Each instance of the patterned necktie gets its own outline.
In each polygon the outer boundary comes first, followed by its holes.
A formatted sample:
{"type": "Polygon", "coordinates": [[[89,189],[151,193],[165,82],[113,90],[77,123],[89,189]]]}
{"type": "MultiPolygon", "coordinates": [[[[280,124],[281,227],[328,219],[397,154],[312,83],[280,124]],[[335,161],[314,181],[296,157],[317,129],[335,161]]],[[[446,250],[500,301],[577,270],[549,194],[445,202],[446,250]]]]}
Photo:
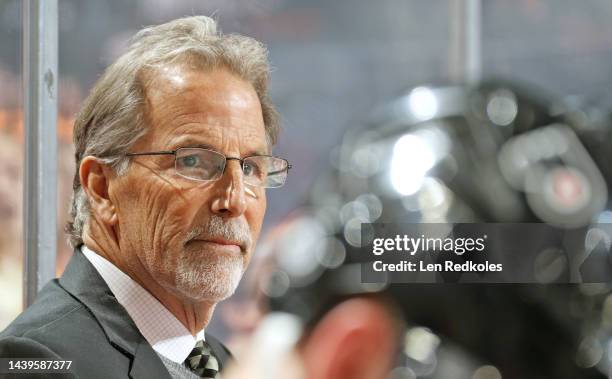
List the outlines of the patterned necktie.
{"type": "Polygon", "coordinates": [[[215,379],[219,370],[219,365],[209,345],[204,340],[198,340],[194,348],[185,361],[186,366],[191,369],[194,373],[202,378],[215,379]]]}

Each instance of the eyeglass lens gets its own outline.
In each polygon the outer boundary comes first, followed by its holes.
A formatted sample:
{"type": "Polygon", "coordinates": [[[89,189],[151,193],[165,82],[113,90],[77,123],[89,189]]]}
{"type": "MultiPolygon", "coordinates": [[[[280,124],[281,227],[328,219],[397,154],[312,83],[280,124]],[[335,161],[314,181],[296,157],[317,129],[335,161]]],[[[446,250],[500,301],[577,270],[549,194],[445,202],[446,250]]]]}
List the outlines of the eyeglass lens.
{"type": "MultiPolygon", "coordinates": [[[[175,166],[178,174],[191,179],[205,181],[210,181],[219,179],[223,174],[226,164],[226,160],[225,156],[217,152],[210,150],[195,148],[182,148],[177,150],[175,166]]],[[[287,177],[288,165],[286,160],[280,158],[269,156],[253,156],[242,159],[242,168],[244,180],[248,185],[270,188],[282,186],[285,182],[287,177]]]]}

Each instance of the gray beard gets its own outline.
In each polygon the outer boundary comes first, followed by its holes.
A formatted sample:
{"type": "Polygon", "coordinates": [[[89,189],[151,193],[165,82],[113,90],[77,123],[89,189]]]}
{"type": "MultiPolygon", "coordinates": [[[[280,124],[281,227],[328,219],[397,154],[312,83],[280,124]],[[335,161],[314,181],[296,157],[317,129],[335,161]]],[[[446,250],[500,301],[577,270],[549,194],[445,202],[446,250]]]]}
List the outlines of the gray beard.
{"type": "MultiPolygon", "coordinates": [[[[226,299],[234,293],[246,268],[244,262],[242,254],[229,256],[225,255],[221,256],[208,252],[203,252],[199,254],[187,253],[177,262],[175,273],[175,288],[184,296],[195,301],[209,300],[217,302],[226,299]]],[[[206,226],[193,229],[188,233],[186,240],[188,241],[197,237],[217,237],[244,242],[247,248],[251,248],[251,238],[250,231],[246,222],[241,223],[237,221],[225,221],[222,217],[212,214],[206,226]]]]}
{"type": "Polygon", "coordinates": [[[234,293],[241,279],[244,270],[242,256],[237,255],[229,257],[225,256],[221,258],[204,253],[202,256],[190,254],[179,261],[176,269],[175,280],[176,290],[186,297],[195,301],[209,300],[217,302],[226,299],[234,293]]]}

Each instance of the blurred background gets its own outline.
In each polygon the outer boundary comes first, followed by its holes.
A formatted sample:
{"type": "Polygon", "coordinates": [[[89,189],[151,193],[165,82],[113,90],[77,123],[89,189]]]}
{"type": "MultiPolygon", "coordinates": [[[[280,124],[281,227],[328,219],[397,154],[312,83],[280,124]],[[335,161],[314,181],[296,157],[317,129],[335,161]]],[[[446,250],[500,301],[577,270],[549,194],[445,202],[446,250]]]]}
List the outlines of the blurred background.
{"type": "MultiPolygon", "coordinates": [[[[364,0],[256,0],[136,0],[132,1],[114,0],[97,1],[59,0],[59,14],[58,207],[58,244],[57,275],[61,273],[71,254],[62,230],[66,220],[74,163],[71,140],[73,118],[87,93],[104,68],[122,52],[129,38],[141,27],[193,14],[215,15],[224,33],[240,33],[255,37],[268,45],[273,68],[271,95],[282,117],[283,132],[275,154],[287,158],[293,165],[287,185],[281,189],[269,191],[268,211],[260,248],[264,257],[279,227],[306,203],[312,202],[313,185],[334,167],[345,134],[365,129],[371,124],[373,111],[403,96],[408,89],[425,84],[445,84],[451,81],[453,73],[453,0],[384,0],[375,2],[364,0]]],[[[606,0],[488,0],[482,2],[481,57],[482,77],[530,84],[556,98],[570,99],[571,104],[593,104],[604,113],[610,110],[612,79],[612,3],[606,0]]],[[[22,4],[20,0],[0,0],[0,300],[0,330],[21,311],[23,129],[22,94],[22,4]]],[[[247,335],[257,323],[259,314],[254,303],[241,301],[247,295],[242,289],[234,299],[221,305],[209,330],[238,347],[241,336],[247,335]]],[[[242,284],[247,287],[254,279],[247,276],[242,284]]],[[[254,270],[263,265],[255,256],[254,270]]]]}

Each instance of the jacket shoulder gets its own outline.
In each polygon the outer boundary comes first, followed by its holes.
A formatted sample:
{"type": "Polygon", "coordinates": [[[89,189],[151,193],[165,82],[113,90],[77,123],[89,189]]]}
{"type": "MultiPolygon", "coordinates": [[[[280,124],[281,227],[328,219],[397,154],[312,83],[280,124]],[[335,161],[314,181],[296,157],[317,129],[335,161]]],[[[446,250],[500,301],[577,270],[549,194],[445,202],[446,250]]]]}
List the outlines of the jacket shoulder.
{"type": "Polygon", "coordinates": [[[35,341],[57,353],[63,356],[79,353],[82,349],[87,348],[91,349],[91,342],[99,344],[107,341],[103,330],[89,309],[67,292],[54,280],[44,287],[36,301],[16,318],[5,330],[0,333],[0,342],[6,346],[16,341],[24,341],[16,338],[23,338],[30,341],[35,341]]]}
{"type": "Polygon", "coordinates": [[[39,294],[35,302],[20,314],[14,321],[9,324],[5,330],[0,333],[0,338],[11,336],[23,336],[39,329],[43,329],[55,324],[59,323],[72,313],[84,308],[83,304],[75,299],[60,286],[57,279],[54,279],[43,288],[39,294]]]}
{"type": "Polygon", "coordinates": [[[73,361],[71,370],[76,376],[90,378],[125,377],[129,371],[130,360],[126,355],[111,344],[102,328],[90,310],[61,287],[56,280],[44,287],[35,302],[13,321],[0,335],[0,357],[22,357],[47,358],[73,361]]]}
{"type": "MultiPolygon", "coordinates": [[[[34,358],[38,359],[59,361],[63,360],[59,355],[47,347],[38,342],[25,337],[10,336],[0,339],[0,357],[5,358],[34,358]]],[[[13,375],[6,374],[3,378],[7,378],[12,377],[24,379],[27,378],[44,378],[50,374],[20,373],[16,373],[13,375]]],[[[75,374],[68,372],[70,373],[55,373],[52,377],[57,378],[70,379],[75,378],[75,374]]]]}

